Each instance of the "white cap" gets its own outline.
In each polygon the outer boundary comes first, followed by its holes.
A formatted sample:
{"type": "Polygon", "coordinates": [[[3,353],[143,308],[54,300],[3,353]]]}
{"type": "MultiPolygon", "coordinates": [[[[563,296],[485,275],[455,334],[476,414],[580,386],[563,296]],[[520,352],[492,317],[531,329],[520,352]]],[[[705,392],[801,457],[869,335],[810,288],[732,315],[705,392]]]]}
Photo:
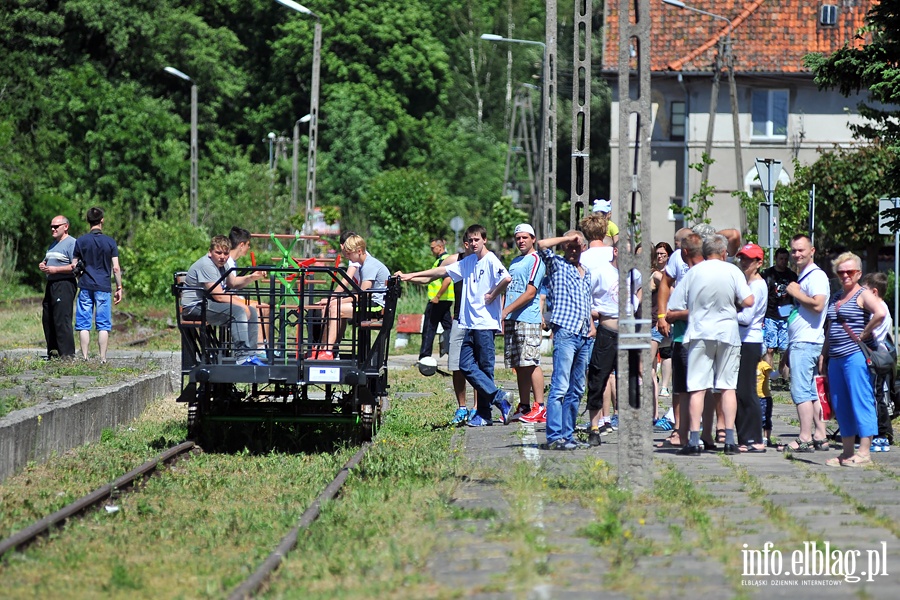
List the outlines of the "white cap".
{"type": "Polygon", "coordinates": [[[610,213],[612,209],[611,201],[604,199],[595,199],[593,202],[592,212],[599,212],[610,213]]]}
{"type": "Polygon", "coordinates": [[[523,223],[515,226],[514,234],[516,234],[524,232],[529,234],[533,237],[535,237],[535,231],[530,224],[523,223]]]}

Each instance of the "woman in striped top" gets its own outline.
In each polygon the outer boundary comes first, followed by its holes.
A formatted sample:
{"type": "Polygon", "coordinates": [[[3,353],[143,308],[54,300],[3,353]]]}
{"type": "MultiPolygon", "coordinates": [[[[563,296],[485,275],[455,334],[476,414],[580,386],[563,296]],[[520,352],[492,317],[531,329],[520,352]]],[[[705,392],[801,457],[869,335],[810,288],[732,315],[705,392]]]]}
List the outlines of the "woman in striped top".
{"type": "Polygon", "coordinates": [[[825,461],[828,466],[860,467],[871,462],[870,451],[872,437],[877,434],[877,424],[874,395],[865,358],[855,337],[874,348],[873,332],[884,319],[886,313],[881,302],[868,290],[860,286],[861,260],[857,255],[847,252],[838,256],[831,264],[841,283],[843,289],[832,296],[827,311],[827,335],[823,354],[828,360],[827,374],[831,399],[841,432],[843,448],[841,455],[825,461]],[[859,435],[859,448],[854,454],[854,442],[859,435]]]}

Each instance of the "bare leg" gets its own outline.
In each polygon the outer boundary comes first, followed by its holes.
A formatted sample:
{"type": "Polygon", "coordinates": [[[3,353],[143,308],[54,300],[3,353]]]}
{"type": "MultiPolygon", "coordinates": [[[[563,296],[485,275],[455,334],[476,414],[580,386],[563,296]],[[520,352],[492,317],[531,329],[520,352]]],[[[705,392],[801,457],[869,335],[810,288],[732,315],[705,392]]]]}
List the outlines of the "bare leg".
{"type": "MultiPolygon", "coordinates": [[[[710,393],[709,390],[705,390],[702,397],[703,401],[701,406],[703,429],[703,434],[702,439],[707,446],[710,447],[715,444],[715,433],[713,430],[716,419],[715,410],[717,404],[715,398],[719,395],[710,393]]],[[[696,431],[693,427],[694,395],[697,392],[691,392],[691,430],[696,431]]]]}
{"type": "Polygon", "coordinates": [[[543,372],[540,366],[536,366],[532,372],[531,379],[531,388],[536,404],[543,405],[544,403],[544,386],[545,384],[543,372]]]}
{"type": "Polygon", "coordinates": [[[452,371],[452,381],[456,398],[457,398],[458,406],[462,408],[466,408],[466,383],[465,374],[460,370],[452,371]]]}
{"type": "MultiPolygon", "coordinates": [[[[798,416],[800,421],[800,430],[798,438],[799,442],[808,442],[812,440],[815,423],[818,419],[814,412],[819,409],[818,402],[807,401],[797,405],[798,416]]],[[[853,445],[851,442],[851,449],[853,445]]]]}
{"type": "Polygon", "coordinates": [[[519,394],[519,404],[525,406],[531,405],[530,404],[532,382],[534,371],[539,368],[535,366],[520,367],[516,367],[516,375],[519,394]]]}
{"type": "Polygon", "coordinates": [[[672,359],[668,358],[661,361],[660,374],[660,386],[667,388],[671,388],[672,368],[672,359]]]}
{"type": "Polygon", "coordinates": [[[699,431],[701,426],[701,420],[705,411],[705,405],[709,403],[705,403],[706,390],[700,390],[698,391],[690,392],[689,409],[689,428],[690,432],[699,431]]]}
{"type": "Polygon", "coordinates": [[[109,331],[98,331],[98,342],[100,357],[100,362],[105,362],[107,353],[108,345],[109,331]]]}
{"type": "Polygon", "coordinates": [[[80,347],[83,358],[87,360],[89,356],[89,352],[90,330],[80,330],[79,335],[80,347]]]}

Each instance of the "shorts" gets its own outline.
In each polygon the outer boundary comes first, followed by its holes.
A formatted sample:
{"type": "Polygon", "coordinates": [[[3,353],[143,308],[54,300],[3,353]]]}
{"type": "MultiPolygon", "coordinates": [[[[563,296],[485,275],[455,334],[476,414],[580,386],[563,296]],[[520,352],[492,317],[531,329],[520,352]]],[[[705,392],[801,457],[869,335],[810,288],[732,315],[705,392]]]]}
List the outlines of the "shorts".
{"type": "Polygon", "coordinates": [[[465,330],[460,327],[458,320],[453,319],[449,339],[448,368],[451,372],[460,370],[460,351],[465,335],[465,330]]]}
{"type": "Polygon", "coordinates": [[[654,327],[651,331],[651,337],[652,341],[656,341],[660,347],[671,347],[672,341],[671,335],[667,336],[664,336],[659,332],[657,327],[654,327]]]}
{"type": "Polygon", "coordinates": [[[111,292],[97,291],[80,289],[76,301],[75,331],[91,330],[93,320],[97,331],[111,331],[112,326],[111,317],[111,292]]]}
{"type": "Polygon", "coordinates": [[[715,387],[718,391],[736,389],[739,369],[741,347],[732,345],[716,340],[693,340],[688,343],[688,357],[687,388],[689,392],[705,390],[715,387]]]}
{"type": "Polygon", "coordinates": [[[787,320],[765,318],[764,323],[764,347],[768,349],[777,349],[783,352],[788,348],[788,324],[787,320]]]}
{"type": "Polygon", "coordinates": [[[508,320],[504,322],[505,327],[504,338],[504,361],[507,368],[540,366],[542,329],[540,324],[508,320]]]}
{"type": "Polygon", "coordinates": [[[796,342],[790,345],[789,359],[791,395],[793,402],[797,405],[811,401],[818,401],[818,394],[815,383],[815,377],[818,367],[818,360],[821,354],[823,345],[811,342],[796,342]]]}

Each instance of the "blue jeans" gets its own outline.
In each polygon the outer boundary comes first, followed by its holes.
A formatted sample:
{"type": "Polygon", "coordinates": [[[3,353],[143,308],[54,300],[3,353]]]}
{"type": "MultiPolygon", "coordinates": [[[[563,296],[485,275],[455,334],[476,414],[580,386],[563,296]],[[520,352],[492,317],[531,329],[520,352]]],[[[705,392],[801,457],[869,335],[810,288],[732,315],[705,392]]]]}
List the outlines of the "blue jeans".
{"type": "Polygon", "coordinates": [[[494,381],[495,349],[494,340],[495,332],[491,330],[481,330],[467,329],[465,333],[460,351],[459,362],[460,369],[465,375],[467,381],[477,392],[476,412],[484,419],[491,420],[491,405],[498,391],[494,381]]]}
{"type": "Polygon", "coordinates": [[[551,443],[557,440],[568,440],[573,438],[575,422],[580,401],[585,389],[586,371],[592,352],[594,340],[554,325],[553,369],[549,391],[546,402],[546,411],[547,415],[546,432],[547,442],[551,443]]]}

